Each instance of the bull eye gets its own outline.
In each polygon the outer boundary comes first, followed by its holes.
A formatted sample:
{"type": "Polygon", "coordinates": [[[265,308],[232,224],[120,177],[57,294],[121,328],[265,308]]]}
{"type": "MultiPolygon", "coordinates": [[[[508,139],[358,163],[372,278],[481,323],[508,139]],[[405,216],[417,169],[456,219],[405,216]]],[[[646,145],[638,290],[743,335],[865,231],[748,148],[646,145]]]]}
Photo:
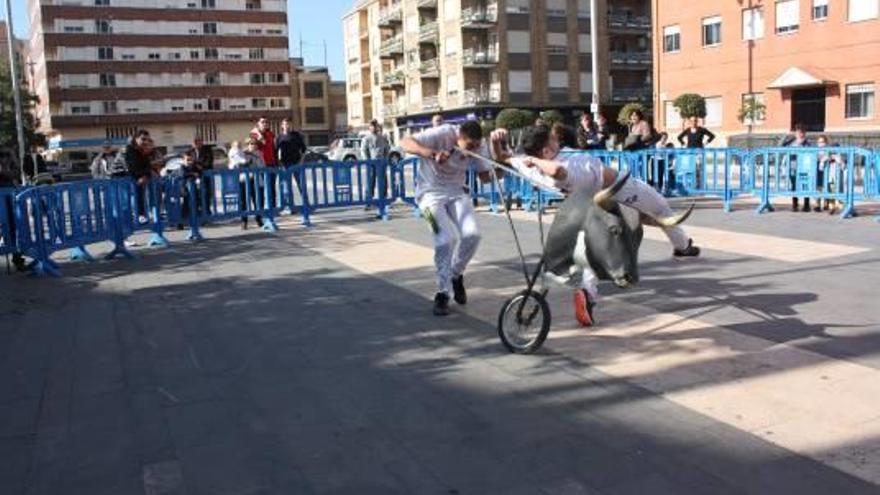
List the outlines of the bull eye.
{"type": "Polygon", "coordinates": [[[622,234],[622,230],[620,226],[616,225],[614,225],[609,228],[609,232],[614,236],[619,236],[622,234]]]}

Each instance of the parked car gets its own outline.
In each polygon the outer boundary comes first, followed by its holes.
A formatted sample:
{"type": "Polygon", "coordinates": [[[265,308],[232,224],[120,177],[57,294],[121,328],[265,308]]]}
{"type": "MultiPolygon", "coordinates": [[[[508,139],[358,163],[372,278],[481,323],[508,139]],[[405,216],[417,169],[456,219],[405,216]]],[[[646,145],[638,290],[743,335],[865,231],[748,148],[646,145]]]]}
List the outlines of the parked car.
{"type": "MultiPolygon", "coordinates": [[[[326,156],[332,161],[355,161],[365,159],[361,151],[362,135],[354,135],[352,136],[344,136],[336,139],[331,143],[326,156]]],[[[393,163],[400,161],[405,155],[403,149],[398,146],[392,146],[389,153],[389,160],[393,163]]]]}

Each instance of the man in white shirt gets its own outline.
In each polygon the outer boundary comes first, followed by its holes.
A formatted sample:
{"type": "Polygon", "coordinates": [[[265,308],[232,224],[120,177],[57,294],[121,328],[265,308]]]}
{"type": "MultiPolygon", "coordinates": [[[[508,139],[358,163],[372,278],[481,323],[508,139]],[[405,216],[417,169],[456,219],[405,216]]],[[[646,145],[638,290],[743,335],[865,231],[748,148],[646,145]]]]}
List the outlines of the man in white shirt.
{"type": "MultiPolygon", "coordinates": [[[[527,156],[513,156],[502,148],[507,139],[507,131],[501,128],[493,132],[491,138],[493,154],[497,160],[505,162],[532,182],[549,189],[556,189],[564,193],[586,191],[591,195],[614,184],[618,175],[617,171],[604,165],[599,159],[584,153],[561,154],[562,149],[557,139],[546,126],[531,127],[523,134],[522,147],[527,156]]],[[[673,212],[667,201],[649,185],[639,180],[630,178],[614,197],[619,202],[655,218],[667,218],[672,216],[673,212]]],[[[575,316],[583,326],[590,326],[594,323],[593,313],[598,297],[598,279],[589,267],[584,267],[580,290],[575,293],[575,316]]],[[[701,251],[679,225],[670,227],[661,227],[674,247],[673,257],[698,257],[701,251]]]]}
{"type": "Polygon", "coordinates": [[[449,315],[449,301],[451,293],[458,304],[466,304],[467,300],[463,277],[463,273],[476,251],[480,238],[471,199],[464,188],[468,170],[474,168],[480,175],[481,180],[489,181],[492,166],[454,150],[456,147],[490,157],[488,147],[482,140],[482,129],[476,121],[467,121],[457,129],[451,125],[442,125],[402,139],[401,145],[405,152],[421,157],[416,186],[416,200],[423,215],[430,224],[434,238],[438,291],[435,296],[433,313],[438,316],[449,315]]]}

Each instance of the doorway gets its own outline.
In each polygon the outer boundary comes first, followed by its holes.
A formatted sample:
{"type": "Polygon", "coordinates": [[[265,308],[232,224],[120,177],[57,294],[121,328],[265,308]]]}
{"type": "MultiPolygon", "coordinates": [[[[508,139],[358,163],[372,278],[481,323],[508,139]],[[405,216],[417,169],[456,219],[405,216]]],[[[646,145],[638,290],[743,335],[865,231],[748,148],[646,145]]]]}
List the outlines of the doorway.
{"type": "Polygon", "coordinates": [[[816,88],[795,89],[791,91],[792,106],[791,125],[792,129],[798,123],[805,125],[807,131],[816,132],[821,132],[825,130],[825,109],[826,88],[824,86],[816,88]]]}

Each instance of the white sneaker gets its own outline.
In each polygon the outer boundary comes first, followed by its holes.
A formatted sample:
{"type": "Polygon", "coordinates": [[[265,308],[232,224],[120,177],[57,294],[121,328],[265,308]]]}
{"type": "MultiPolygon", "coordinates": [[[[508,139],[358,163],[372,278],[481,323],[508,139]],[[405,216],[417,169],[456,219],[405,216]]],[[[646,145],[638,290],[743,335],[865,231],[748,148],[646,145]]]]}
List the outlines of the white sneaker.
{"type": "Polygon", "coordinates": [[[126,240],[125,242],[124,240],[124,246],[127,247],[136,247],[140,245],[139,242],[126,240]]]}
{"type": "Polygon", "coordinates": [[[138,221],[140,224],[144,224],[148,223],[149,219],[145,216],[142,215],[138,217],[138,221]]]}

